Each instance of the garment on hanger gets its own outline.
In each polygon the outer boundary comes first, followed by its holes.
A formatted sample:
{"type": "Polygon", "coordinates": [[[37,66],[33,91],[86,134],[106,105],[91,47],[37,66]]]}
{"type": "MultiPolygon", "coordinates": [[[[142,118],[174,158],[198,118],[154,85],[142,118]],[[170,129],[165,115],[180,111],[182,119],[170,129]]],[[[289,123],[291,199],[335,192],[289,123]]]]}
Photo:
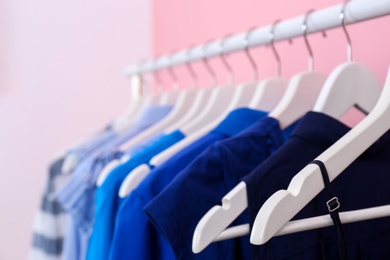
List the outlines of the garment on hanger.
{"type": "Polygon", "coordinates": [[[114,139],[117,135],[117,134],[113,129],[111,125],[108,125],[104,130],[88,139],[80,144],[73,148],[68,149],[65,154],[63,163],[62,168],[62,173],[67,174],[71,173],[76,165],[82,161],[92,152],[100,146],[105,143],[109,141],[114,139]],[[72,157],[73,159],[72,165],[65,165],[68,157],[72,157]]]}
{"type": "Polygon", "coordinates": [[[60,204],[51,198],[50,195],[54,189],[53,185],[61,183],[64,184],[69,179],[70,175],[65,175],[61,174],[61,170],[64,158],[61,158],[52,163],[49,170],[49,174],[46,185],[45,191],[42,197],[40,207],[35,216],[33,231],[32,243],[29,254],[29,259],[33,260],[36,259],[57,259],[61,257],[63,236],[66,223],[66,215],[60,204]]]}
{"type": "Polygon", "coordinates": [[[118,150],[116,153],[116,158],[112,160],[104,166],[104,168],[99,172],[97,177],[96,186],[99,187],[103,184],[108,175],[112,172],[112,170],[121,164],[127,161],[132,157],[155,143],[165,136],[165,134],[161,132],[154,135],[145,141],[135,146],[124,152],[122,152],[118,150]]]}
{"type": "MultiPolygon", "coordinates": [[[[150,220],[169,242],[178,259],[250,259],[248,237],[246,237],[224,241],[212,244],[201,253],[194,256],[191,250],[192,235],[198,221],[207,211],[212,206],[219,203],[220,198],[237,184],[243,176],[249,173],[283,144],[295,126],[295,124],[282,132],[279,126],[278,121],[267,116],[236,136],[212,145],[175,178],[168,186],[147,205],[144,209],[150,220]]],[[[237,219],[236,224],[245,223],[249,220],[245,217],[237,219]]]]}
{"type": "MultiPolygon", "coordinates": [[[[248,209],[251,227],[259,210],[265,201],[278,190],[286,189],[295,174],[350,130],[349,128],[338,121],[324,114],[313,112],[308,112],[284,145],[250,174],[243,178],[247,186],[248,209]]],[[[388,187],[390,176],[388,172],[390,165],[390,132],[388,132],[345,170],[340,176],[331,183],[335,195],[341,204],[339,211],[346,211],[383,205],[390,203],[390,193],[388,187]]],[[[321,259],[321,241],[323,242],[327,259],[338,259],[337,236],[335,227],[322,228],[320,234],[317,229],[288,235],[275,237],[262,246],[252,246],[252,259],[321,259]]],[[[350,259],[387,259],[390,254],[388,243],[390,239],[390,218],[384,218],[371,221],[357,222],[344,225],[350,259]]],[[[316,198],[296,215],[293,219],[300,219],[329,214],[326,203],[329,199],[326,191],[322,191],[316,198]],[[319,211],[317,212],[315,203],[317,203],[319,211]]]]}
{"type": "Polygon", "coordinates": [[[115,222],[115,232],[111,248],[110,259],[128,259],[130,256],[136,259],[173,259],[175,258],[171,247],[163,237],[148,220],[142,208],[156,196],[173,180],[176,175],[188,165],[200,154],[208,147],[217,142],[228,138],[237,134],[248,127],[252,125],[260,119],[266,116],[266,113],[245,108],[241,108],[233,111],[212,131],[199,139],[189,146],[185,148],[163,164],[154,169],[141,183],[124,201],[117,214],[115,222]]]}
{"type": "MultiPolygon", "coordinates": [[[[42,196],[40,207],[36,213],[33,230],[32,246],[29,253],[29,259],[57,259],[62,255],[63,243],[63,239],[66,223],[66,214],[61,205],[54,198],[54,193],[60,189],[70,178],[72,171],[63,174],[62,169],[65,157],[62,157],[53,162],[49,168],[49,172],[44,192],[42,196]]],[[[114,132],[108,126],[105,131],[100,132],[81,144],[68,150],[65,155],[74,154],[76,157],[78,163],[85,159],[94,150],[108,142],[116,136],[114,132]]]]}
{"type": "Polygon", "coordinates": [[[89,240],[88,251],[86,259],[96,260],[97,259],[107,259],[107,255],[102,252],[108,252],[115,224],[115,214],[122,201],[118,194],[121,183],[124,180],[128,173],[141,164],[148,163],[151,158],[155,155],[181,140],[185,137],[180,131],[176,131],[168,135],[166,135],[149,147],[146,148],[141,152],[133,156],[131,159],[115,168],[108,176],[102,185],[97,189],[95,201],[95,206],[93,231],[89,240]]]}
{"type": "Polygon", "coordinates": [[[67,254],[70,252],[77,252],[73,255],[79,255],[83,260],[86,256],[81,253],[86,252],[85,245],[88,243],[78,243],[81,238],[88,239],[92,228],[94,209],[94,202],[96,186],[96,179],[97,175],[100,171],[110,160],[121,157],[124,153],[118,153],[116,148],[124,142],[165,117],[172,108],[169,106],[151,106],[143,111],[136,123],[130,130],[123,134],[106,143],[102,146],[96,149],[81,162],[75,169],[70,179],[61,189],[56,192],[55,197],[64,209],[72,218],[72,222],[68,222],[66,226],[66,234],[74,234],[77,236],[65,237],[69,249],[73,244],[73,249],[66,250],[63,255],[63,259],[69,259],[74,260],[73,256],[67,254]],[[82,238],[76,237],[83,233],[82,238]]]}

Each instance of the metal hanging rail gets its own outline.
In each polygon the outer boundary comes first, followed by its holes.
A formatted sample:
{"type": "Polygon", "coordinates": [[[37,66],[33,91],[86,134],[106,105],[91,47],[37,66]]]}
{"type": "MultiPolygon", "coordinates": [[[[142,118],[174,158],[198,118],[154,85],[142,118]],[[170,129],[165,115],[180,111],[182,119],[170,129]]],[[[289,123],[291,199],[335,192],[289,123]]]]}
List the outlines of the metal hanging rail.
{"type": "MultiPolygon", "coordinates": [[[[125,73],[129,76],[162,69],[172,66],[178,65],[201,59],[205,57],[213,57],[221,54],[221,39],[209,43],[205,45],[199,45],[191,49],[185,49],[153,59],[137,64],[132,65],[125,69],[125,73]]],[[[345,10],[345,24],[351,24],[383,16],[390,14],[390,0],[356,0],[349,2],[345,10]]],[[[316,11],[311,13],[307,20],[307,34],[319,32],[341,26],[340,11],[344,4],[340,4],[332,7],[316,11]]],[[[303,35],[302,25],[305,15],[279,22],[274,30],[274,42],[289,39],[303,35]]],[[[269,33],[272,25],[268,25],[254,30],[251,34],[249,41],[251,47],[265,45],[269,43],[269,33]]],[[[244,44],[246,32],[233,35],[224,41],[224,49],[225,53],[229,53],[242,50],[247,46],[244,44]]]]}

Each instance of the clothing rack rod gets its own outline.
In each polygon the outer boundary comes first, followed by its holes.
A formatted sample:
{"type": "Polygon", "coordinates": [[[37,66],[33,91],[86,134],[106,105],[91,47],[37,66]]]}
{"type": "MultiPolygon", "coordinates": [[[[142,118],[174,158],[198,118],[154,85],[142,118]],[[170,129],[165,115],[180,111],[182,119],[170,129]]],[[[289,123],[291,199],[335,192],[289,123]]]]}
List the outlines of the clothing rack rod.
{"type": "MultiPolygon", "coordinates": [[[[279,236],[316,229],[330,226],[334,225],[332,220],[329,214],[326,215],[291,221],[284,225],[274,236],[279,236]]],[[[390,205],[385,205],[381,206],[350,211],[340,212],[340,219],[342,224],[344,224],[385,217],[390,217],[390,205]]],[[[248,235],[250,232],[250,227],[248,223],[228,228],[221,233],[214,241],[214,242],[226,240],[242,236],[248,235]]]]}
{"type": "MultiPolygon", "coordinates": [[[[221,39],[211,42],[206,45],[199,45],[191,49],[185,49],[153,59],[130,66],[125,69],[125,74],[129,76],[142,73],[149,72],[202,59],[205,57],[213,57],[221,54],[221,39]]],[[[351,24],[379,17],[390,14],[390,0],[355,0],[349,2],[345,10],[345,24],[351,24]]],[[[328,8],[316,11],[311,13],[307,20],[307,33],[314,33],[330,29],[341,26],[340,12],[344,4],[340,4],[328,8]]],[[[305,14],[288,20],[284,20],[277,24],[274,30],[274,42],[289,39],[303,35],[302,26],[305,14]]],[[[250,47],[265,45],[269,43],[269,33],[272,25],[268,25],[257,29],[252,32],[249,38],[250,47]]],[[[225,53],[229,53],[245,49],[244,41],[247,33],[243,32],[229,37],[224,44],[224,48],[225,53]]]]}

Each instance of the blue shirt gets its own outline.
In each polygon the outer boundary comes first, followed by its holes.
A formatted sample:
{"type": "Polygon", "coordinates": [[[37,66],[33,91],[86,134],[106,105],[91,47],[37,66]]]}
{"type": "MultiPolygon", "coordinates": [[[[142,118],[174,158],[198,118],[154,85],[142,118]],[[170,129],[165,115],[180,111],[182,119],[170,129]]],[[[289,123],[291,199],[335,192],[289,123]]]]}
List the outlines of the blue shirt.
{"type": "MultiPolygon", "coordinates": [[[[62,189],[56,193],[56,197],[68,214],[73,218],[72,225],[67,225],[68,233],[79,234],[83,232],[89,236],[93,225],[96,185],[96,180],[98,175],[104,166],[110,161],[124,155],[116,150],[122,144],[165,117],[171,110],[171,106],[150,106],[144,110],[132,128],[123,134],[120,135],[103,146],[98,148],[76,167],[71,178],[62,189]],[[81,231],[76,230],[71,233],[69,229],[81,229],[81,231]]],[[[70,255],[68,258],[68,251],[65,251],[63,257],[65,260],[70,259],[74,260],[70,255]]],[[[70,241],[75,239],[70,237],[68,243],[73,245],[74,250],[77,250],[78,246],[70,241]]],[[[84,255],[80,258],[84,259],[84,255]]],[[[71,246],[68,246],[70,251],[71,246]]],[[[83,249],[82,252],[87,251],[83,249]]],[[[82,255],[78,253],[77,255],[82,255]]]]}
{"type": "Polygon", "coordinates": [[[170,246],[164,238],[154,227],[148,220],[142,208],[162,191],[174,178],[177,174],[187,166],[200,154],[211,145],[218,141],[222,140],[237,134],[246,128],[252,125],[260,119],[266,116],[266,113],[245,108],[234,110],[212,131],[175,155],[163,164],[154,169],[130,195],[125,200],[118,213],[116,220],[115,232],[110,255],[110,259],[116,260],[133,258],[136,259],[175,259],[174,255],[170,246]]]}
{"type": "MultiPolygon", "coordinates": [[[[278,190],[287,188],[291,180],[297,173],[351,129],[332,118],[320,113],[309,112],[297,127],[288,141],[266,161],[257,168],[249,175],[242,179],[246,182],[251,227],[260,208],[266,200],[278,190]]],[[[390,204],[390,191],[389,187],[390,179],[390,133],[386,133],[382,138],[375,143],[331,183],[333,191],[338,198],[341,205],[340,211],[348,211],[390,204]]],[[[373,220],[351,223],[343,225],[346,236],[350,259],[390,259],[390,218],[382,218],[373,220]]],[[[260,246],[252,245],[253,259],[321,259],[320,237],[317,229],[288,235],[274,237],[264,245],[260,246]]],[[[325,246],[327,259],[339,259],[337,244],[336,230],[333,226],[322,229],[322,240],[325,246]]],[[[326,192],[322,191],[316,198],[320,211],[320,215],[329,214],[326,203],[329,199],[326,192]]],[[[294,219],[313,217],[317,215],[312,201],[296,215],[294,219]]]]}
{"type": "MultiPolygon", "coordinates": [[[[222,197],[240,182],[240,178],[249,173],[283,144],[285,138],[279,126],[278,121],[267,116],[236,136],[216,143],[205,151],[185,169],[158,195],[149,203],[144,208],[150,220],[171,245],[177,259],[250,259],[249,236],[213,243],[202,252],[198,254],[193,254],[191,248],[193,233],[198,222],[209,209],[215,205],[220,205],[222,197]]],[[[248,222],[248,215],[241,215],[233,224],[243,224],[248,222]]],[[[285,133],[286,137],[292,129],[288,129],[285,133]]]]}
{"type": "Polygon", "coordinates": [[[144,163],[148,163],[151,158],[172,145],[183,139],[184,135],[179,131],[176,131],[163,137],[158,141],[133,157],[125,163],[115,168],[108,176],[102,185],[98,188],[96,198],[95,221],[89,242],[87,254],[87,259],[95,260],[99,259],[106,260],[108,256],[115,226],[115,217],[122,200],[118,196],[119,189],[123,181],[130,172],[138,166],[144,163]]]}

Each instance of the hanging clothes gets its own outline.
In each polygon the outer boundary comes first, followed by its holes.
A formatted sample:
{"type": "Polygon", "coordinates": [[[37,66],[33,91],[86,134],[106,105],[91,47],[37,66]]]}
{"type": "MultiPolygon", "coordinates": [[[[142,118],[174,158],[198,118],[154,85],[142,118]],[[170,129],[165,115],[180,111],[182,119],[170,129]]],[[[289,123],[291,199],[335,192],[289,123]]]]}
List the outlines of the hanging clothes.
{"type": "MultiPolygon", "coordinates": [[[[249,237],[245,237],[214,243],[199,254],[193,254],[191,250],[192,234],[198,221],[207,211],[212,206],[219,203],[221,197],[236,185],[242,177],[249,173],[283,144],[294,128],[295,124],[283,131],[279,127],[278,121],[266,116],[247,129],[232,138],[216,143],[205,151],[183,171],[158,195],[152,201],[146,205],[144,209],[150,220],[163,235],[169,243],[178,259],[250,259],[250,248],[248,243],[249,237]]],[[[240,224],[249,222],[247,216],[241,216],[234,224],[240,224]]]]}
{"type": "Polygon", "coordinates": [[[119,190],[122,183],[128,174],[139,165],[148,163],[151,158],[184,138],[184,135],[179,131],[175,131],[172,133],[164,136],[159,140],[134,156],[129,160],[114,169],[108,176],[101,187],[97,191],[95,202],[95,220],[92,233],[89,242],[89,247],[86,259],[107,259],[109,249],[113,234],[113,230],[115,226],[115,216],[118,209],[123,200],[118,197],[119,190]]]}
{"type": "MultiPolygon", "coordinates": [[[[347,133],[351,129],[338,121],[321,113],[309,112],[302,120],[285,144],[267,160],[258,167],[250,174],[243,178],[247,186],[249,222],[252,225],[259,210],[264,203],[272,194],[281,189],[286,189],[294,176],[311,161],[347,133]]],[[[388,172],[390,165],[390,132],[388,132],[354,162],[337,178],[331,184],[335,195],[341,204],[340,211],[346,211],[390,204],[390,192],[388,186],[390,179],[388,172]]],[[[327,259],[338,259],[337,234],[335,228],[331,227],[322,228],[322,238],[319,234],[318,230],[314,230],[275,237],[262,246],[252,246],[252,259],[321,259],[321,240],[324,244],[327,259]]],[[[344,225],[350,259],[388,259],[390,255],[390,249],[388,245],[390,238],[390,218],[383,218],[370,221],[351,223],[344,225]]],[[[314,200],[303,208],[293,219],[300,219],[329,214],[326,203],[329,199],[324,189],[315,199],[319,208],[319,213],[316,209],[314,200]]]]}
{"type": "Polygon", "coordinates": [[[156,123],[166,116],[172,108],[171,106],[150,106],[144,110],[133,127],[126,132],[118,136],[103,146],[96,149],[93,152],[77,165],[70,179],[55,195],[56,199],[71,217],[72,221],[68,223],[66,227],[68,236],[67,235],[66,240],[68,250],[64,251],[63,259],[69,259],[74,260],[76,255],[78,259],[84,259],[90,234],[92,230],[94,211],[94,205],[96,186],[96,178],[104,166],[110,161],[114,159],[118,159],[122,157],[124,153],[118,152],[117,148],[124,142],[156,123]],[[67,254],[71,252],[71,256],[67,254]]]}
{"type": "MultiPolygon", "coordinates": [[[[36,215],[33,230],[32,246],[29,255],[29,259],[57,259],[62,255],[63,249],[63,244],[66,222],[66,213],[59,202],[55,199],[54,194],[69,181],[72,172],[64,173],[62,169],[66,157],[62,157],[53,162],[49,169],[49,173],[47,183],[41,201],[40,207],[36,215]]],[[[73,155],[80,162],[95,150],[106,143],[115,138],[116,134],[109,128],[76,147],[69,150],[66,154],[66,156],[73,155]]]]}
{"type": "Polygon", "coordinates": [[[262,118],[266,116],[265,112],[258,111],[245,108],[241,108],[233,111],[212,131],[178,153],[163,164],[154,169],[128,197],[124,199],[123,203],[116,215],[115,226],[115,231],[109,260],[110,259],[126,259],[131,256],[137,259],[175,259],[174,255],[170,246],[163,237],[153,226],[148,220],[142,208],[155,197],[185,168],[199,155],[209,147],[215,143],[236,135],[262,118]]]}

